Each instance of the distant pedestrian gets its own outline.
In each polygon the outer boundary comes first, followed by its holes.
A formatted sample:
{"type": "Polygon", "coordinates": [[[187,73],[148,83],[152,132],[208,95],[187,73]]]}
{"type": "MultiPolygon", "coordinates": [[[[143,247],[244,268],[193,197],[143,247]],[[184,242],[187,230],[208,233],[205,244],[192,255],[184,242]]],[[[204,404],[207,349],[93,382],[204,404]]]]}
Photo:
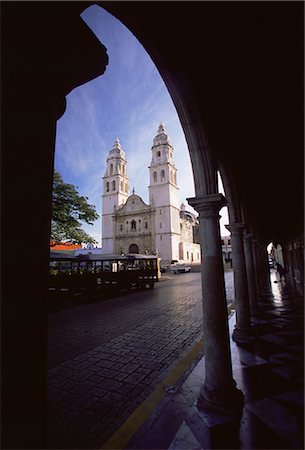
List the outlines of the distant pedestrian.
{"type": "Polygon", "coordinates": [[[280,263],[276,263],[276,269],[279,275],[280,282],[282,279],[283,276],[284,278],[285,283],[286,281],[286,271],[280,263]]]}

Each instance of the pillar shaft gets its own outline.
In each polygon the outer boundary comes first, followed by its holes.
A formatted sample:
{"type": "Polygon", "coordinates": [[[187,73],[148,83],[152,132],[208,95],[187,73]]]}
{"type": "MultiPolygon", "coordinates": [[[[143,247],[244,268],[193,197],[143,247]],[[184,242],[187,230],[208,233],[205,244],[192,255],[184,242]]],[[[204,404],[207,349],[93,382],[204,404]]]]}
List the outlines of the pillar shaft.
{"type": "Polygon", "coordinates": [[[266,246],[264,246],[264,248],[262,250],[263,254],[264,268],[265,281],[265,285],[267,289],[271,290],[270,271],[269,263],[268,254],[266,246]]]}
{"type": "Polygon", "coordinates": [[[258,245],[256,240],[254,239],[252,239],[252,251],[254,267],[255,278],[256,290],[257,295],[261,294],[260,293],[260,276],[259,272],[258,253],[258,245]]]}
{"type": "Polygon", "coordinates": [[[243,235],[244,225],[240,223],[234,223],[225,227],[231,232],[232,255],[234,274],[234,287],[235,293],[236,315],[236,323],[232,338],[237,341],[242,340],[252,335],[251,329],[250,314],[246,267],[243,242],[243,235]]]}
{"type": "Polygon", "coordinates": [[[205,356],[205,379],[198,402],[199,406],[209,405],[217,408],[233,410],[241,402],[242,393],[236,389],[236,384],[233,379],[232,372],[227,312],[221,244],[219,222],[219,211],[226,203],[225,199],[220,193],[199,198],[188,199],[189,203],[199,212],[200,222],[200,234],[202,246],[202,283],[203,305],[203,329],[205,356]]]}
{"type": "Polygon", "coordinates": [[[246,233],[243,237],[246,268],[247,274],[248,290],[250,310],[250,313],[254,313],[258,310],[257,298],[256,285],[255,274],[255,270],[253,258],[252,245],[252,239],[251,235],[246,233]]]}
{"type": "Polygon", "coordinates": [[[270,291],[270,274],[268,261],[268,257],[266,249],[262,244],[257,243],[256,247],[257,249],[257,257],[259,284],[259,293],[262,295],[266,295],[266,293],[270,291]]]}

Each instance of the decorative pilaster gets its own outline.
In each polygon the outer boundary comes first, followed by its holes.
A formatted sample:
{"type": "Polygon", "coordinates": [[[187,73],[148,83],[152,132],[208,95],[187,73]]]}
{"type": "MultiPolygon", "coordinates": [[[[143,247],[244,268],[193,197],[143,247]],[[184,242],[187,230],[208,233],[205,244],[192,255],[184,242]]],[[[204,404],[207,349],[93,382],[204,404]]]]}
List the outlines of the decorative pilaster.
{"type": "Polygon", "coordinates": [[[246,267],[243,242],[243,236],[244,224],[238,223],[229,224],[225,226],[231,233],[232,255],[234,274],[234,287],[235,293],[236,315],[236,325],[232,337],[235,342],[243,342],[254,336],[252,335],[249,302],[246,267]]]}
{"type": "Polygon", "coordinates": [[[258,309],[257,296],[256,287],[255,270],[253,258],[252,245],[252,237],[250,233],[245,232],[243,238],[244,248],[247,276],[248,290],[250,309],[250,313],[254,314],[258,309]]]}
{"type": "Polygon", "coordinates": [[[230,351],[227,312],[227,306],[225,292],[222,252],[219,223],[219,211],[226,203],[225,197],[220,194],[213,194],[202,197],[188,199],[189,204],[199,212],[199,226],[203,257],[202,268],[203,319],[203,331],[205,355],[205,381],[201,389],[198,406],[204,408],[208,406],[231,413],[241,410],[243,403],[243,394],[236,387],[232,374],[231,355],[230,351]]]}

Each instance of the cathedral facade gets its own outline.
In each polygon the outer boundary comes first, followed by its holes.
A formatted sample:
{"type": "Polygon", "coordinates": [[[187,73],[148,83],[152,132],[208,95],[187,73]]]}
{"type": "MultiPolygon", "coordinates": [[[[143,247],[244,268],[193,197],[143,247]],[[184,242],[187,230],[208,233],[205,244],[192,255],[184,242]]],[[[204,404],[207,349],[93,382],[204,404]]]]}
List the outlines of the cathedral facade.
{"type": "Polygon", "coordinates": [[[179,189],[177,183],[177,170],[173,159],[174,149],[162,123],[161,122],[157,134],[153,140],[151,162],[149,168],[149,204],[145,203],[134,191],[129,196],[129,179],[127,173],[127,160],[118,138],[114,143],[113,147],[110,151],[107,160],[107,166],[103,182],[102,209],[102,254],[120,254],[124,253],[157,254],[165,264],[174,260],[197,264],[201,262],[201,252],[197,237],[198,229],[198,220],[192,213],[186,210],[185,205],[179,205],[179,189]]]}

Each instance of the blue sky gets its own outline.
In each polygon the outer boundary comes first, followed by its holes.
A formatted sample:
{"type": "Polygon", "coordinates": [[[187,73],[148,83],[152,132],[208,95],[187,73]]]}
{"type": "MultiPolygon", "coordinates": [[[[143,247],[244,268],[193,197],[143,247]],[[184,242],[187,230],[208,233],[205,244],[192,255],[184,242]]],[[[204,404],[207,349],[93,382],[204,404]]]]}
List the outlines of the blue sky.
{"type": "MultiPolygon", "coordinates": [[[[169,94],[155,66],[142,46],[127,28],[111,15],[97,5],[92,5],[80,15],[84,21],[106,47],[109,58],[109,64],[104,74],[96,79],[77,88],[68,95],[66,112],[57,124],[55,167],[62,175],[65,182],[74,184],[80,193],[88,198],[89,203],[95,205],[97,212],[101,215],[102,178],[105,172],[107,154],[118,136],[127,158],[127,170],[130,181],[130,187],[148,204],[149,165],[151,160],[151,150],[152,142],[161,121],[165,124],[166,131],[174,147],[174,159],[177,169],[177,180],[180,191],[180,201],[186,203],[186,198],[194,196],[194,185],[190,159],[184,135],[175,109],[169,94]]],[[[93,226],[83,225],[84,230],[101,243],[101,217],[93,226]]],[[[222,225],[220,233],[228,235],[227,231],[222,225]]],[[[228,224],[227,215],[224,219],[228,224]]]]}

